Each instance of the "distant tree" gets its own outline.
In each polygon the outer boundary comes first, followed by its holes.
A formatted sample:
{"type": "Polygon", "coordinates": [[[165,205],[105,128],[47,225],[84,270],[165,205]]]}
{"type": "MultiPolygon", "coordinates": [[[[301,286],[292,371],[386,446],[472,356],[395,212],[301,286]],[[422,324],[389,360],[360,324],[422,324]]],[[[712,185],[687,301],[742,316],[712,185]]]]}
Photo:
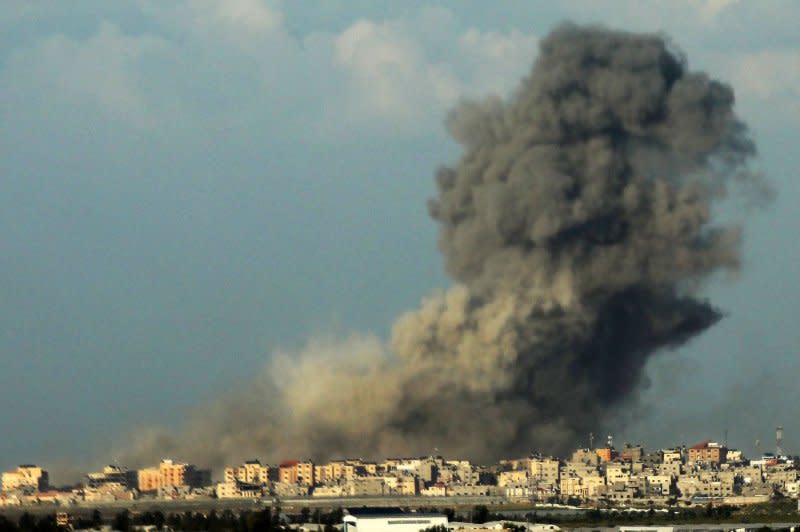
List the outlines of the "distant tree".
{"type": "Polygon", "coordinates": [[[315,510],[315,515],[314,522],[320,523],[324,525],[337,525],[342,523],[343,518],[344,514],[344,510],[340,507],[339,507],[329,512],[323,513],[318,514],[315,510]]]}
{"type": "Polygon", "coordinates": [[[112,524],[112,528],[117,531],[123,532],[127,532],[130,530],[131,522],[129,510],[125,509],[115,515],[112,524]]]}
{"type": "Polygon", "coordinates": [[[251,514],[247,520],[248,525],[247,532],[266,532],[274,529],[273,524],[275,521],[275,517],[272,513],[270,508],[264,508],[262,511],[251,514]]]}
{"type": "Polygon", "coordinates": [[[300,523],[308,523],[309,521],[311,512],[309,507],[303,507],[302,509],[301,507],[300,518],[300,523]]]}
{"type": "Polygon", "coordinates": [[[19,528],[16,524],[8,519],[4,516],[0,514],[0,532],[18,532],[19,528]]]}
{"type": "Polygon", "coordinates": [[[56,523],[55,515],[48,515],[41,518],[37,523],[35,528],[36,532],[57,532],[60,530],[56,523]]]}
{"type": "Polygon", "coordinates": [[[91,528],[96,529],[100,529],[103,523],[102,514],[98,509],[94,509],[91,515],[90,524],[91,528]]]}
{"type": "Polygon", "coordinates": [[[489,518],[489,511],[486,505],[478,505],[473,508],[472,515],[472,522],[477,524],[481,524],[486,522],[489,518]]]}
{"type": "Polygon", "coordinates": [[[421,530],[420,532],[449,532],[449,530],[447,526],[443,525],[435,525],[430,527],[422,529],[421,530]]]}
{"type": "Polygon", "coordinates": [[[176,513],[170,513],[166,518],[165,524],[169,528],[173,530],[182,530],[182,519],[180,514],[176,513]]]}
{"type": "Polygon", "coordinates": [[[678,498],[674,496],[670,496],[666,501],[668,506],[671,507],[677,504],[678,500],[678,498]]]}
{"type": "Polygon", "coordinates": [[[34,531],[36,527],[36,522],[34,517],[28,512],[24,512],[20,517],[18,521],[18,526],[20,530],[27,531],[34,531]]]}
{"type": "Polygon", "coordinates": [[[162,530],[164,526],[166,520],[164,514],[160,510],[156,510],[153,514],[153,524],[156,526],[157,530],[162,530]]]}

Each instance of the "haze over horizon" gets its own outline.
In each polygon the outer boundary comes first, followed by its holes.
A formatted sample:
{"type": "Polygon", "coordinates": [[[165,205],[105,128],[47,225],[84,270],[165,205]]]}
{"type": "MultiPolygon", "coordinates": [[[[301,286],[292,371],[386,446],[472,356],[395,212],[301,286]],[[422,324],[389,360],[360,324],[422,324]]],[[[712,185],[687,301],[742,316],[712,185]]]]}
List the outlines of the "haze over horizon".
{"type": "MultiPolygon", "coordinates": [[[[459,155],[441,125],[447,111],[461,98],[496,93],[506,96],[529,71],[540,40],[561,19],[600,23],[635,32],[665,30],[689,58],[689,67],[730,83],[736,91],[736,112],[751,128],[761,154],[756,165],[766,171],[779,194],[772,208],[747,215],[738,280],[714,277],[703,292],[726,316],[716,325],[679,350],[653,359],[645,369],[653,385],[642,393],[643,410],[618,423],[617,438],[656,445],[723,437],[750,452],[755,437],[769,443],[775,424],[783,423],[787,450],[800,452],[800,425],[794,420],[798,287],[793,275],[799,252],[793,242],[800,220],[795,204],[800,193],[792,174],[798,154],[789,147],[800,119],[800,40],[791,29],[800,21],[799,7],[789,2],[761,11],[740,2],[683,2],[651,8],[627,1],[588,7],[567,2],[557,9],[526,6],[508,14],[489,13],[481,4],[393,5],[332,3],[316,10],[304,3],[241,3],[181,3],[169,8],[147,2],[111,6],[87,1],[74,13],[55,4],[4,9],[0,87],[3,241],[0,400],[3,404],[0,468],[22,462],[91,461],[138,425],[176,425],[188,410],[252,380],[274,350],[295,351],[309,338],[375,332],[385,339],[393,319],[434,289],[448,287],[436,246],[437,228],[425,214],[425,199],[435,196],[433,170],[459,155]]],[[[715,214],[721,219],[740,218],[741,203],[730,203],[715,214]]]]}

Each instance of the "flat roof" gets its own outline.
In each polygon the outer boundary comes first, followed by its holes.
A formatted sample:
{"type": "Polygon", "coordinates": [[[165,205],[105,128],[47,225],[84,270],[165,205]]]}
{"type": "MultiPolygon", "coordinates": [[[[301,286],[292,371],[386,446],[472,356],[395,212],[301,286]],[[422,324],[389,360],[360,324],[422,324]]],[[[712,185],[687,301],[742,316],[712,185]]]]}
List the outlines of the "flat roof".
{"type": "Polygon", "coordinates": [[[398,507],[360,507],[356,508],[347,508],[347,513],[352,516],[358,518],[376,518],[399,517],[406,517],[410,518],[421,517],[442,517],[446,519],[445,514],[435,513],[409,512],[398,507]]]}

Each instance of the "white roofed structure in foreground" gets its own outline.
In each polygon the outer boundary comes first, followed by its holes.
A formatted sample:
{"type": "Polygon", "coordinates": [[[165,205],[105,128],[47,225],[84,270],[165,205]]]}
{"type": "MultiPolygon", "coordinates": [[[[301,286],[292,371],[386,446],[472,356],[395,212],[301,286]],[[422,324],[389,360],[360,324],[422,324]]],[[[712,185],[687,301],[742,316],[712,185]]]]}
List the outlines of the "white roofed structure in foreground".
{"type": "Polygon", "coordinates": [[[448,522],[445,515],[433,513],[407,512],[399,508],[392,507],[380,508],[347,508],[347,514],[343,518],[343,532],[415,532],[435,526],[447,526],[448,522]]]}
{"type": "Polygon", "coordinates": [[[530,532],[560,532],[561,528],[553,524],[543,524],[509,520],[491,521],[480,524],[465,522],[451,522],[447,525],[450,530],[456,532],[460,531],[467,532],[473,532],[487,530],[505,530],[510,525],[517,527],[522,527],[530,532]]]}

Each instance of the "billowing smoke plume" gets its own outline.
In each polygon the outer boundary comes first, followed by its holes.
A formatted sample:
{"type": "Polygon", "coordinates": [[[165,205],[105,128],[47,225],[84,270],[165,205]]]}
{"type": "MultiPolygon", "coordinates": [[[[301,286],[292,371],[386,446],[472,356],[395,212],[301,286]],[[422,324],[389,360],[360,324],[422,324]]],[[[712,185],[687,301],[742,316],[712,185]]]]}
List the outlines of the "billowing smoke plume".
{"type": "Polygon", "coordinates": [[[732,88],[692,70],[663,37],[565,25],[544,39],[534,68],[511,98],[462,103],[448,118],[449,132],[464,147],[461,160],[437,172],[438,196],[430,202],[430,213],[441,226],[440,245],[454,287],[426,298],[420,308],[397,319],[388,345],[375,337],[356,337],[341,341],[311,341],[304,353],[278,353],[264,375],[246,389],[199,410],[180,435],[151,430],[132,451],[131,462],[168,455],[215,465],[254,456],[276,459],[285,457],[382,456],[439,450],[481,460],[539,449],[556,452],[581,440],[589,430],[597,430],[619,406],[635,399],[647,360],[662,349],[678,347],[719,320],[720,312],[697,294],[703,281],[715,272],[739,267],[739,229],[711,225],[711,203],[726,194],[730,184],[755,181],[746,166],[756,149],[734,113],[732,88]]]}

